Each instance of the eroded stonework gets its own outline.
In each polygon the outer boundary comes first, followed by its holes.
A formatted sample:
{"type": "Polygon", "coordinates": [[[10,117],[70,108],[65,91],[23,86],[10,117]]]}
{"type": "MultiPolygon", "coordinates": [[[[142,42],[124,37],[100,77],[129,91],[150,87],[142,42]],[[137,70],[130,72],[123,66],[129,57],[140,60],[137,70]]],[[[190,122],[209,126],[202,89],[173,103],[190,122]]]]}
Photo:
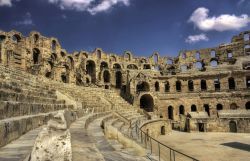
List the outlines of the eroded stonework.
{"type": "Polygon", "coordinates": [[[160,118],[164,118],[172,120],[173,127],[185,131],[201,131],[242,132],[250,132],[250,44],[249,37],[250,31],[245,31],[232,38],[231,43],[226,44],[222,44],[216,47],[196,50],[184,50],[179,53],[177,57],[160,56],[157,52],[148,58],[142,57],[135,57],[132,53],[127,51],[122,55],[104,52],[102,49],[98,48],[92,52],[82,51],[70,53],[63,49],[56,38],[48,38],[35,31],[31,32],[27,37],[16,31],[5,32],[0,31],[0,61],[2,65],[9,67],[17,68],[32,74],[42,76],[54,81],[85,86],[98,87],[108,89],[115,89],[119,91],[122,97],[132,104],[142,108],[150,114],[153,114],[160,118]]]}

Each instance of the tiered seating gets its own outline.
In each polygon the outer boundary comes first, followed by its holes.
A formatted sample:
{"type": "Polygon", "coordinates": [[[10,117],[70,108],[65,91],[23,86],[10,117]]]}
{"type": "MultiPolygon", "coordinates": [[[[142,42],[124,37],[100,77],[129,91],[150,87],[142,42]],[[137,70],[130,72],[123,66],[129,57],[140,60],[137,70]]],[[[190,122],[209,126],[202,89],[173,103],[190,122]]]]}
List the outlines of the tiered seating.
{"type": "Polygon", "coordinates": [[[38,81],[36,77],[21,71],[14,69],[6,68],[0,65],[0,147],[5,145],[16,139],[22,135],[33,129],[45,124],[53,115],[55,111],[62,110],[68,108],[72,108],[72,105],[66,105],[64,100],[58,100],[54,90],[50,90],[48,86],[45,86],[38,81]]]}

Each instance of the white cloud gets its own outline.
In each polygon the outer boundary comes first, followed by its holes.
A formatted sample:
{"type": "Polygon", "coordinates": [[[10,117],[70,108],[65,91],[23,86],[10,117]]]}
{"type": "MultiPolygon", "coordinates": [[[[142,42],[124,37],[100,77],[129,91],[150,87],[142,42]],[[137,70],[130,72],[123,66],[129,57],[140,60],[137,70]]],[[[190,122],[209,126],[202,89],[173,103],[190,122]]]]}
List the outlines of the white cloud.
{"type": "Polygon", "coordinates": [[[86,11],[93,15],[94,15],[100,12],[104,12],[108,11],[114,6],[118,4],[121,4],[127,6],[129,5],[130,0],[102,0],[101,2],[98,0],[48,0],[50,4],[51,3],[57,5],[62,9],[81,11],[86,11]]]}
{"type": "Polygon", "coordinates": [[[247,14],[243,14],[239,16],[237,16],[233,14],[232,15],[226,14],[219,15],[218,17],[214,16],[213,17],[209,17],[209,11],[207,8],[201,7],[200,7],[193,12],[189,20],[189,22],[193,22],[195,26],[204,31],[214,30],[219,31],[234,30],[238,30],[242,28],[247,26],[250,21],[250,19],[248,15],[247,14]]]}
{"type": "Polygon", "coordinates": [[[192,35],[188,36],[185,40],[186,43],[192,44],[196,43],[200,41],[207,41],[210,39],[204,34],[200,34],[198,35],[192,35]]]}
{"type": "Polygon", "coordinates": [[[28,11],[23,17],[24,18],[20,21],[18,21],[17,20],[16,25],[22,25],[26,26],[30,25],[34,25],[33,21],[31,17],[31,15],[28,11]]]}
{"type": "Polygon", "coordinates": [[[12,0],[0,0],[0,6],[6,6],[11,7],[12,5],[12,0]]]}

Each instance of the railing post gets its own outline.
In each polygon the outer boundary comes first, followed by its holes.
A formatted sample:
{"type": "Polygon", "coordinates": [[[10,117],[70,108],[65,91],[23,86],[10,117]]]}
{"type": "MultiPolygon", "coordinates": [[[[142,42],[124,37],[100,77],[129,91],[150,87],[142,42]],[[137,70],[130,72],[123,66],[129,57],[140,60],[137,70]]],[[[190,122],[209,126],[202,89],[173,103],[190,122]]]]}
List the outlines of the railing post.
{"type": "Polygon", "coordinates": [[[159,157],[159,161],[161,160],[160,157],[160,145],[158,141],[158,151],[159,157]]]}

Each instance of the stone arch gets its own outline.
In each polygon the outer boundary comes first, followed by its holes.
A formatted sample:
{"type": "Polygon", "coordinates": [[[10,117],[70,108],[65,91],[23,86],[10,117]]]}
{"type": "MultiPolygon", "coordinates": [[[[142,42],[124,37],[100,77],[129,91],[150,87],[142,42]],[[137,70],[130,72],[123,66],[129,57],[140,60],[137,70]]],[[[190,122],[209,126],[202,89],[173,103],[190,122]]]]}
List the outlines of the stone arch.
{"type": "Polygon", "coordinates": [[[230,89],[234,90],[236,88],[235,81],[233,77],[229,77],[231,78],[228,78],[228,82],[229,88],[230,89]]]}
{"type": "Polygon", "coordinates": [[[100,68],[101,72],[103,69],[108,69],[108,63],[104,61],[102,63],[101,61],[100,68]]]}
{"type": "Polygon", "coordinates": [[[165,130],[165,126],[161,126],[161,135],[165,135],[166,134],[165,130]]]}
{"type": "Polygon", "coordinates": [[[72,56],[68,56],[67,59],[68,59],[67,62],[69,65],[69,67],[74,68],[74,58],[73,60],[72,56]]]}
{"type": "Polygon", "coordinates": [[[117,71],[115,74],[116,80],[116,88],[121,88],[122,84],[122,75],[121,71],[117,71]]]}
{"type": "Polygon", "coordinates": [[[102,51],[99,49],[97,49],[96,52],[97,59],[101,59],[102,57],[102,51]]]}
{"type": "Polygon", "coordinates": [[[86,74],[90,75],[91,79],[91,82],[94,83],[96,82],[96,66],[94,61],[92,60],[88,60],[86,63],[86,74]]]}
{"type": "Polygon", "coordinates": [[[217,67],[218,65],[218,61],[215,59],[214,59],[210,61],[210,66],[213,67],[217,67]]]}
{"type": "Polygon", "coordinates": [[[0,43],[4,41],[5,41],[6,37],[5,35],[0,35],[0,43]]]}
{"type": "Polygon", "coordinates": [[[21,40],[21,36],[17,34],[14,34],[12,37],[12,41],[16,43],[19,43],[21,40]]]}
{"type": "Polygon", "coordinates": [[[40,50],[36,48],[34,48],[33,51],[33,64],[39,64],[40,62],[40,50]]]}
{"type": "Polygon", "coordinates": [[[191,107],[191,112],[197,112],[197,108],[196,105],[193,104],[191,107]]]}
{"type": "Polygon", "coordinates": [[[132,58],[132,54],[129,52],[125,52],[124,57],[124,58],[129,60],[130,62],[132,58]]]}
{"type": "Polygon", "coordinates": [[[217,111],[223,110],[223,105],[221,104],[217,104],[216,107],[217,111]]]}
{"type": "Polygon", "coordinates": [[[150,91],[150,87],[149,83],[145,82],[146,81],[141,81],[140,83],[139,81],[136,87],[136,91],[139,92],[145,92],[150,91]]]}
{"type": "Polygon", "coordinates": [[[170,85],[168,81],[166,82],[165,83],[165,92],[169,92],[170,90],[170,85]]]}
{"type": "Polygon", "coordinates": [[[56,49],[57,44],[56,40],[52,40],[51,47],[51,48],[54,52],[56,49]]]}
{"type": "Polygon", "coordinates": [[[155,89],[156,93],[158,91],[160,91],[160,86],[158,81],[156,81],[155,84],[155,89]]]}
{"type": "Polygon", "coordinates": [[[179,108],[179,114],[181,115],[185,115],[185,109],[183,105],[180,105],[179,108]]]}
{"type": "Polygon", "coordinates": [[[238,107],[236,103],[232,103],[231,105],[230,103],[230,109],[232,110],[236,110],[238,107]]]}
{"type": "Polygon", "coordinates": [[[189,91],[193,91],[194,89],[194,84],[192,80],[189,80],[188,83],[188,87],[189,91]]]}
{"type": "Polygon", "coordinates": [[[201,85],[200,83],[201,91],[206,91],[207,89],[207,85],[206,80],[201,80],[201,85]]]}
{"type": "Polygon", "coordinates": [[[158,64],[159,60],[159,54],[158,53],[154,53],[153,56],[153,60],[154,64],[158,64]]]}
{"type": "Polygon", "coordinates": [[[148,112],[153,112],[154,108],[153,110],[154,106],[154,101],[153,97],[149,94],[145,94],[141,96],[140,99],[140,108],[141,108],[148,112]]]}
{"type": "Polygon", "coordinates": [[[127,67],[127,69],[138,70],[138,67],[134,64],[129,64],[127,67]]]}
{"type": "Polygon", "coordinates": [[[250,101],[249,101],[245,104],[245,108],[248,110],[250,110],[250,101]]]}
{"type": "Polygon", "coordinates": [[[181,86],[181,82],[182,81],[178,80],[176,82],[176,90],[177,92],[181,92],[182,88],[181,89],[182,84],[181,86]]]}
{"type": "Polygon", "coordinates": [[[215,78],[214,81],[214,87],[216,91],[219,91],[221,87],[220,83],[220,79],[219,78],[215,78]]]}
{"type": "Polygon", "coordinates": [[[38,34],[34,34],[33,37],[34,43],[37,43],[39,40],[39,35],[38,34]]]}
{"type": "Polygon", "coordinates": [[[174,108],[171,106],[169,106],[168,109],[168,119],[173,120],[174,118],[174,108]]]}
{"type": "Polygon", "coordinates": [[[203,66],[201,62],[199,61],[195,63],[195,65],[196,69],[201,70],[202,70],[203,66]]]}
{"type": "Polygon", "coordinates": [[[229,123],[229,131],[233,133],[237,133],[237,126],[236,122],[231,120],[229,123]]]}
{"type": "Polygon", "coordinates": [[[210,56],[211,58],[215,58],[216,57],[216,53],[215,50],[211,50],[210,52],[210,56]]]}
{"type": "Polygon", "coordinates": [[[198,50],[195,55],[196,60],[200,60],[201,56],[200,58],[200,52],[198,50]]]}
{"type": "Polygon", "coordinates": [[[113,69],[117,69],[117,70],[121,69],[121,65],[117,63],[113,64],[113,69]]]}
{"type": "Polygon", "coordinates": [[[104,83],[109,83],[110,81],[110,75],[109,71],[105,70],[103,73],[103,79],[104,83]]]}
{"type": "Polygon", "coordinates": [[[150,64],[143,64],[143,69],[151,69],[151,68],[150,64]]]}

